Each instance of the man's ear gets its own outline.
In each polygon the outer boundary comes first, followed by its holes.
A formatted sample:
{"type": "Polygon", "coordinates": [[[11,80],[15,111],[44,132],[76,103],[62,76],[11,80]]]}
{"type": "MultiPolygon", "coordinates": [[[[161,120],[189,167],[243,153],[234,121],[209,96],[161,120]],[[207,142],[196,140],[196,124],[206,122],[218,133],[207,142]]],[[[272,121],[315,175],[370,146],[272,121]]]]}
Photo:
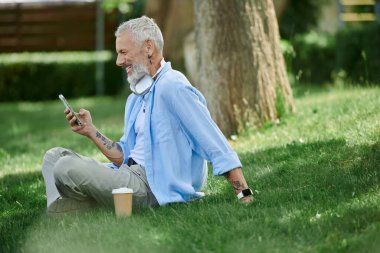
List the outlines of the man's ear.
{"type": "Polygon", "coordinates": [[[154,49],[154,45],[153,41],[149,40],[147,40],[144,42],[145,48],[145,52],[149,55],[151,55],[152,54],[154,49]]]}

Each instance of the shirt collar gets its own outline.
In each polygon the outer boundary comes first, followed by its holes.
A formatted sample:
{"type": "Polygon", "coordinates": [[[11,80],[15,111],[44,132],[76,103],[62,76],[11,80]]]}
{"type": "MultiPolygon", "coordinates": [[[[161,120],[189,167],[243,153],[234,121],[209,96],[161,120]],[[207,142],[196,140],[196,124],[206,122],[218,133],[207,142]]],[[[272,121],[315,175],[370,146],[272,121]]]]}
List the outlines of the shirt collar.
{"type": "Polygon", "coordinates": [[[166,62],[165,61],[163,57],[162,60],[160,62],[160,67],[157,71],[152,78],[155,79],[159,73],[160,73],[164,66],[166,62]]]}

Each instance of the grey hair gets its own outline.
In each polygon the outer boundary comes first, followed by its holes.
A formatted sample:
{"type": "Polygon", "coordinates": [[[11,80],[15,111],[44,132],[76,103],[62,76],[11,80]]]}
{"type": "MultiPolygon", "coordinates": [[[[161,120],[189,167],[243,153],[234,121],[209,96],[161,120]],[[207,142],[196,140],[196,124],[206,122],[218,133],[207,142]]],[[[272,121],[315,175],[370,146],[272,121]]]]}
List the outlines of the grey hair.
{"type": "Polygon", "coordinates": [[[115,32],[115,37],[120,37],[126,30],[132,33],[132,35],[137,41],[142,43],[147,40],[152,40],[160,53],[162,53],[164,44],[163,36],[160,29],[153,19],[144,16],[124,22],[119,26],[115,32]]]}

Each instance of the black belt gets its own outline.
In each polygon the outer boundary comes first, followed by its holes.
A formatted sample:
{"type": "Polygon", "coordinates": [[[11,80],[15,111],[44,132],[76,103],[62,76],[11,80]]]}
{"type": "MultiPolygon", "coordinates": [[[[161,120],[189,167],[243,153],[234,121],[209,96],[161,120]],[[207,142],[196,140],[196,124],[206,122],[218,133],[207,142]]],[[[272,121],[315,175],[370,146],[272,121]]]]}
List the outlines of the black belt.
{"type": "Polygon", "coordinates": [[[131,158],[129,158],[127,164],[128,166],[137,165],[137,163],[131,158]]]}

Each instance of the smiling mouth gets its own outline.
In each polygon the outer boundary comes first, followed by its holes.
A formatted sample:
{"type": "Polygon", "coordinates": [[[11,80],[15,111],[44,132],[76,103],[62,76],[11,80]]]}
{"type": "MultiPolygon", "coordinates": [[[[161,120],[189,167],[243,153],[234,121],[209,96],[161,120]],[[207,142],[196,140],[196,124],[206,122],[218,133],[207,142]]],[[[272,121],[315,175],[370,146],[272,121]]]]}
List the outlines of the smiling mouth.
{"type": "Polygon", "coordinates": [[[126,67],[126,71],[128,75],[129,73],[132,69],[132,65],[130,65],[126,67]]]}

